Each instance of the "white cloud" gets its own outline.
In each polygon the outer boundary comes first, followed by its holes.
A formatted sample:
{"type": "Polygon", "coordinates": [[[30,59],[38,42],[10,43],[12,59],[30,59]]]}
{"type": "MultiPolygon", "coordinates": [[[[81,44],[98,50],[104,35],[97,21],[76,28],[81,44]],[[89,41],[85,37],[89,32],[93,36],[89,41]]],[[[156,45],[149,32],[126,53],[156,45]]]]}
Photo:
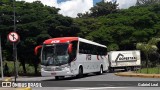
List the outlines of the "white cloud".
{"type": "MultiPolygon", "coordinates": [[[[57,4],[57,0],[16,0],[18,1],[22,1],[31,2],[36,1],[40,1],[45,5],[52,6],[62,9],[58,12],[61,14],[65,16],[74,17],[76,17],[78,13],[86,13],[84,12],[89,11],[90,8],[93,7],[93,0],[69,0],[64,2],[58,3],[57,4]]],[[[135,4],[137,0],[117,0],[117,3],[119,3],[119,6],[117,7],[122,8],[127,8],[131,6],[135,5],[135,4]]],[[[113,1],[111,0],[104,0],[107,1],[113,1]]]]}
{"type": "Polygon", "coordinates": [[[45,5],[57,7],[58,6],[57,1],[58,0],[15,0],[18,1],[22,1],[31,2],[36,1],[40,1],[45,5]]]}
{"type": "MultiPolygon", "coordinates": [[[[137,0],[115,0],[114,1],[118,1],[116,2],[120,5],[118,7],[121,9],[125,9],[131,7],[129,6],[134,6],[135,5],[137,0]]],[[[107,1],[112,1],[114,0],[104,0],[107,1]]]]}
{"type": "Polygon", "coordinates": [[[89,11],[90,8],[93,7],[93,0],[71,0],[59,3],[58,5],[57,0],[16,0],[18,1],[22,1],[31,2],[36,1],[40,1],[45,5],[52,6],[62,9],[58,12],[61,14],[65,16],[76,17],[78,13],[86,13],[84,12],[89,11]]]}
{"type": "Polygon", "coordinates": [[[131,6],[134,6],[135,5],[137,0],[117,0],[117,1],[119,4],[119,8],[125,8],[125,9],[131,6]]]}
{"type": "Polygon", "coordinates": [[[78,13],[86,13],[84,12],[89,11],[90,8],[93,7],[93,0],[71,0],[69,1],[63,2],[58,5],[58,7],[62,10],[58,13],[64,14],[62,15],[69,16],[76,17],[78,13]]]}

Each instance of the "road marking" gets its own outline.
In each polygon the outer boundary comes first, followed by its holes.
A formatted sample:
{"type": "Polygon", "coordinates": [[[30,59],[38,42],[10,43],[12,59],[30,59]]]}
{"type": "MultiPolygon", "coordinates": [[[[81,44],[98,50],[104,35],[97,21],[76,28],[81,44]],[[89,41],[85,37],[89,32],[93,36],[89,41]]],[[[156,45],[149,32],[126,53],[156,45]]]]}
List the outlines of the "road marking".
{"type": "Polygon", "coordinates": [[[94,88],[84,88],[72,89],[64,89],[67,90],[92,90],[105,89],[109,89],[122,88],[128,88],[126,87],[96,87],[94,88]]]}

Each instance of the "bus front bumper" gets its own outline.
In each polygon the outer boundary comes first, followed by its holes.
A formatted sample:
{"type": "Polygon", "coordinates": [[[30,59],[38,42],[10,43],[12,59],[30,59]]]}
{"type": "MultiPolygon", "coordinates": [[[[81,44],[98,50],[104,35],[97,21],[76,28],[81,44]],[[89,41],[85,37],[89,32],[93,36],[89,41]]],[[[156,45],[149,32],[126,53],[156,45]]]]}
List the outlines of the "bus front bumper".
{"type": "Polygon", "coordinates": [[[43,69],[41,69],[41,76],[71,76],[75,74],[70,71],[72,70],[68,70],[58,71],[46,71],[43,69]]]}

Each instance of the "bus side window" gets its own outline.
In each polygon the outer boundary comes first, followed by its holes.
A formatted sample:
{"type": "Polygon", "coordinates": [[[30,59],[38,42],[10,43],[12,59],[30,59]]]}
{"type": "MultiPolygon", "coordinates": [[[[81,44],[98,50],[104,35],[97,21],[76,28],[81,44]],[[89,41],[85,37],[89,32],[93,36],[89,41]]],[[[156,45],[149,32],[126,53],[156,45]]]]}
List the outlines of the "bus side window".
{"type": "Polygon", "coordinates": [[[84,54],[85,52],[85,44],[82,42],[80,42],[79,48],[79,52],[84,54]]]}

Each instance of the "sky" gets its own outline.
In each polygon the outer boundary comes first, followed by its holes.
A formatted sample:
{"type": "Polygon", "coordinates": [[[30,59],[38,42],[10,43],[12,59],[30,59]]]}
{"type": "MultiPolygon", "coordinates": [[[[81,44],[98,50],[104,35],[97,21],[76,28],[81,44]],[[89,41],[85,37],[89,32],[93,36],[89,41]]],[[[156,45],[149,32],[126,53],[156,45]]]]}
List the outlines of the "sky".
{"type": "MultiPolygon", "coordinates": [[[[73,17],[73,18],[77,17],[77,14],[80,13],[84,13],[88,11],[90,11],[88,10],[96,4],[96,3],[102,1],[100,0],[15,0],[18,1],[25,1],[27,2],[40,1],[45,5],[56,7],[62,9],[58,12],[61,14],[65,16],[73,17]]],[[[119,6],[118,6],[121,10],[122,8],[125,9],[131,6],[135,5],[135,4],[137,0],[104,0],[107,1],[117,1],[118,4],[119,2],[119,6]]]]}

